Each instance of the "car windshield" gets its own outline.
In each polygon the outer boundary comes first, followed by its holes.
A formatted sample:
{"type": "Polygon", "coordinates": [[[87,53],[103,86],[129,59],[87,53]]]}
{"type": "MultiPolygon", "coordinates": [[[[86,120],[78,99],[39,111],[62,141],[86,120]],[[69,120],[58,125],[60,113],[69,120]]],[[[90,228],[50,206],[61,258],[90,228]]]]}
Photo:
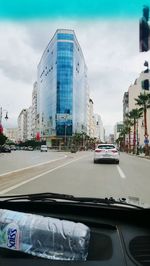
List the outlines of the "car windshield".
{"type": "Polygon", "coordinates": [[[62,0],[53,1],[43,0],[18,1],[0,1],[0,154],[0,195],[15,195],[50,192],[68,194],[84,197],[109,198],[129,198],[140,204],[145,203],[150,207],[150,147],[149,143],[150,133],[150,73],[149,69],[150,57],[150,1],[120,0],[62,0]]]}
{"type": "Polygon", "coordinates": [[[98,148],[101,149],[115,149],[115,146],[111,145],[99,145],[98,148]]]}

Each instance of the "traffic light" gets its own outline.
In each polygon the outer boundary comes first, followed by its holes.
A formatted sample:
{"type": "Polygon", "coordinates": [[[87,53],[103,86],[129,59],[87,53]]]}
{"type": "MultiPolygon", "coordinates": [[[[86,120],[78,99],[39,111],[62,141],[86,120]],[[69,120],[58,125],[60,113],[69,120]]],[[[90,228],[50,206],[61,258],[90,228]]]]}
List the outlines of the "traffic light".
{"type": "Polygon", "coordinates": [[[143,16],[140,20],[139,27],[139,40],[140,52],[145,52],[149,50],[150,50],[150,28],[148,23],[149,17],[149,7],[145,6],[143,9],[143,16]]]}
{"type": "Polygon", "coordinates": [[[149,90],[149,79],[146,79],[141,82],[142,88],[142,89],[147,90],[149,90]]]}

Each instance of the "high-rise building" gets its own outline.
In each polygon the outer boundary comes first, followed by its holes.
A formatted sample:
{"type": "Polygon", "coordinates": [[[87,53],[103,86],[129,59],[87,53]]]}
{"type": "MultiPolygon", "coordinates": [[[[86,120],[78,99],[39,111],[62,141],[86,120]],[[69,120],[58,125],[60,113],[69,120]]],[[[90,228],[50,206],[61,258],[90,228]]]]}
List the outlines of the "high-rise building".
{"type": "Polygon", "coordinates": [[[27,140],[31,140],[33,138],[32,133],[32,106],[31,106],[27,109],[23,109],[20,113],[18,117],[18,141],[23,141],[23,142],[27,140]]]}
{"type": "Polygon", "coordinates": [[[33,138],[32,131],[32,106],[30,106],[27,110],[27,140],[31,140],[33,138]]]}
{"type": "Polygon", "coordinates": [[[74,133],[83,131],[87,133],[87,114],[89,95],[88,90],[87,73],[87,69],[82,51],[75,34],[73,30],[62,30],[57,30],[53,37],[47,46],[38,65],[37,77],[38,87],[38,108],[40,131],[41,138],[45,138],[49,144],[59,139],[63,139],[70,136],[74,133]]]}
{"type": "Polygon", "coordinates": [[[37,126],[37,104],[38,96],[37,98],[38,92],[38,88],[37,83],[36,81],[33,85],[32,98],[32,135],[34,139],[36,137],[37,129],[38,131],[37,126]]]}
{"type": "Polygon", "coordinates": [[[88,135],[92,138],[96,137],[95,136],[96,127],[96,123],[94,115],[94,107],[93,109],[94,103],[93,101],[90,97],[89,102],[89,130],[88,135]]]}
{"type": "MultiPolygon", "coordinates": [[[[137,97],[141,94],[139,93],[150,93],[150,89],[148,90],[144,90],[142,85],[144,80],[149,80],[150,83],[150,71],[147,72],[143,72],[139,74],[141,75],[135,80],[134,84],[130,86],[128,90],[129,100],[129,113],[132,109],[139,108],[141,107],[137,105],[136,104],[135,98],[139,98],[137,97]]],[[[145,140],[144,133],[144,116],[138,119],[138,139],[139,145],[144,145],[144,138],[145,140]]],[[[150,109],[147,109],[147,126],[148,134],[150,134],[150,109]]],[[[133,127],[131,130],[131,142],[133,142],[133,127]]]]}
{"type": "Polygon", "coordinates": [[[106,141],[104,139],[104,129],[102,120],[100,115],[98,114],[94,114],[96,126],[95,124],[95,136],[97,139],[98,140],[101,142],[102,142],[106,141]]]}
{"type": "Polygon", "coordinates": [[[18,141],[23,141],[27,140],[27,110],[25,109],[23,109],[20,113],[18,117],[18,141]]]}

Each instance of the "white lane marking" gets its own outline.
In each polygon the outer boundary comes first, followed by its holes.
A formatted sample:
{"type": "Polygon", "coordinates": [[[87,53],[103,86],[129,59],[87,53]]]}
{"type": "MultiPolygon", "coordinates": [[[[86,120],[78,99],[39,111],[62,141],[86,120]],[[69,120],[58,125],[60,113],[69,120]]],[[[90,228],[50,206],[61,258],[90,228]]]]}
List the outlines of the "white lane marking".
{"type": "Polygon", "coordinates": [[[1,174],[0,173],[0,177],[4,177],[3,176],[15,173],[29,169],[33,168],[46,164],[61,160],[67,157],[67,155],[66,155],[61,158],[56,159],[48,161],[34,165],[33,165],[23,168],[18,169],[11,171],[1,174]]]}
{"type": "Polygon", "coordinates": [[[122,178],[126,178],[125,174],[124,173],[120,167],[118,165],[117,167],[118,171],[121,177],[122,178]]]}
{"type": "Polygon", "coordinates": [[[66,166],[85,157],[87,157],[90,155],[86,156],[88,155],[81,157],[74,160],[72,160],[69,162],[63,164],[52,169],[42,173],[43,174],[40,174],[27,180],[15,185],[1,191],[0,190],[0,195],[2,194],[6,194],[6,193],[19,187],[33,181],[34,180],[35,180],[43,176],[56,170],[66,166]]]}

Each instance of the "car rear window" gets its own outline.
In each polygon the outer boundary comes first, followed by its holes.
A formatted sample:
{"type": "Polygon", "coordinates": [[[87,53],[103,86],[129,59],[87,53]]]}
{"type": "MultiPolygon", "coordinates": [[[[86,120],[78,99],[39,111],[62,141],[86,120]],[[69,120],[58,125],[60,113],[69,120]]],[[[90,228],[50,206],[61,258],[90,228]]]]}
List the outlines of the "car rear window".
{"type": "Polygon", "coordinates": [[[115,146],[111,145],[99,145],[98,148],[101,149],[115,149],[115,146]]]}

